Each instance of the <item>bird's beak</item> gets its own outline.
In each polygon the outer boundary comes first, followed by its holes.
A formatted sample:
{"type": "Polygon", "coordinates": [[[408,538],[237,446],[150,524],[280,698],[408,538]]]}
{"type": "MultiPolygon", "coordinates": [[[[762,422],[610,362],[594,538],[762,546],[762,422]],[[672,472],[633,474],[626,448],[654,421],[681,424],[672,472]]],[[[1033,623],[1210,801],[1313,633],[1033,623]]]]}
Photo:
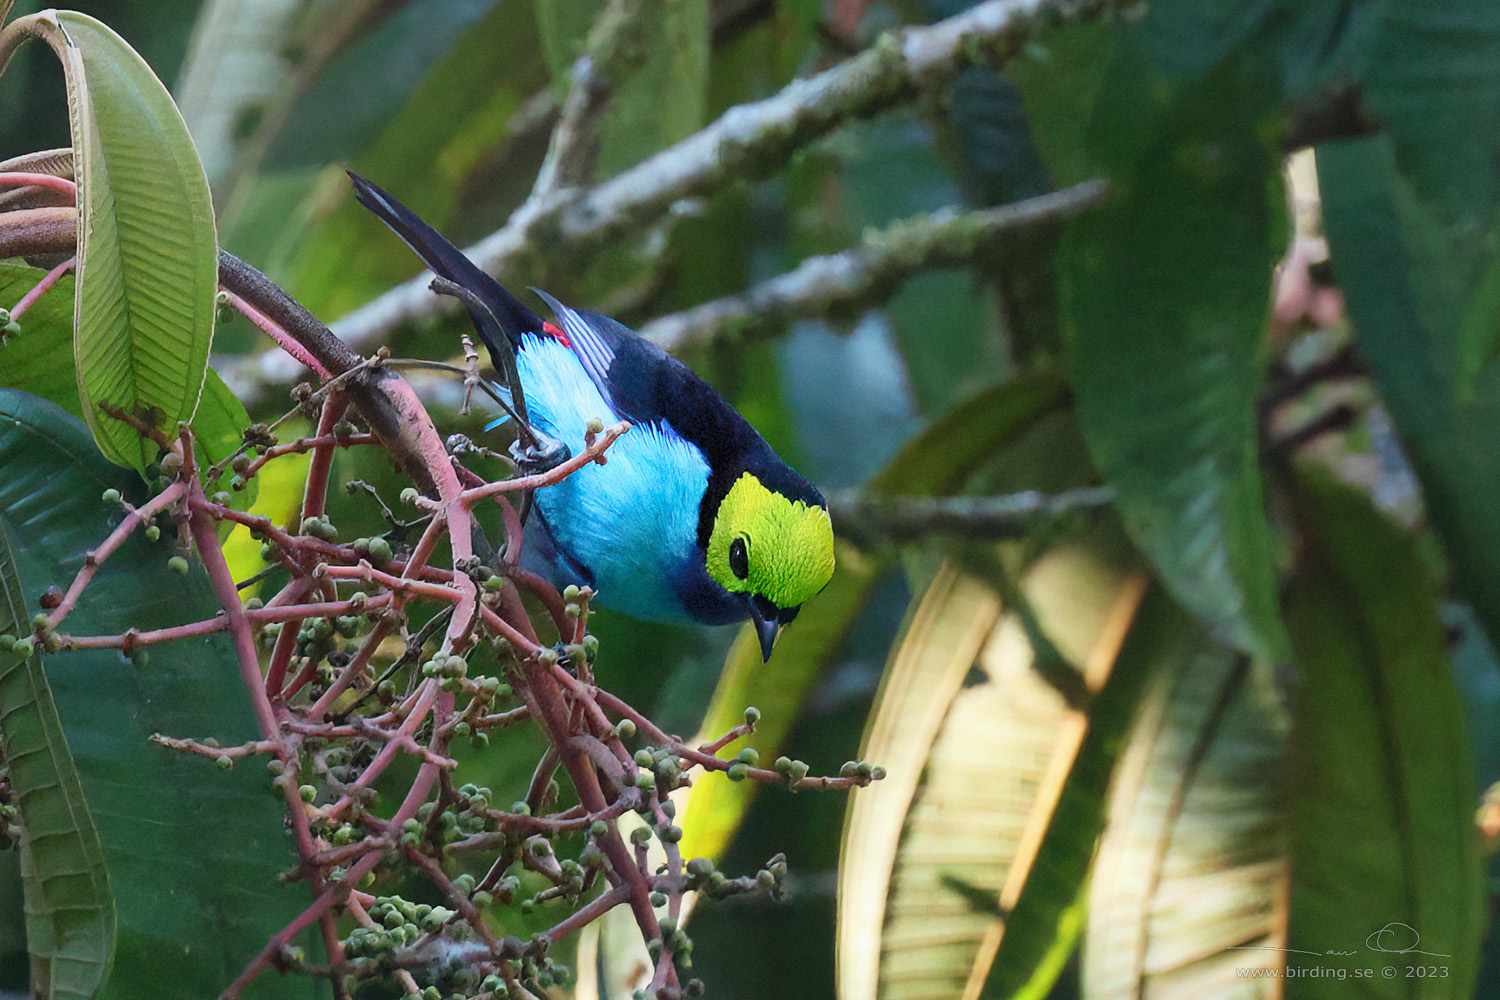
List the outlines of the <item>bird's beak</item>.
{"type": "Polygon", "coordinates": [[[764,662],[769,660],[781,628],[781,624],[774,614],[766,616],[756,604],[752,603],[751,607],[752,619],[760,644],[764,662]]]}
{"type": "Polygon", "coordinates": [[[768,661],[771,655],[781,628],[780,623],[773,621],[764,621],[756,618],[755,625],[763,656],[763,662],[768,661]]]}

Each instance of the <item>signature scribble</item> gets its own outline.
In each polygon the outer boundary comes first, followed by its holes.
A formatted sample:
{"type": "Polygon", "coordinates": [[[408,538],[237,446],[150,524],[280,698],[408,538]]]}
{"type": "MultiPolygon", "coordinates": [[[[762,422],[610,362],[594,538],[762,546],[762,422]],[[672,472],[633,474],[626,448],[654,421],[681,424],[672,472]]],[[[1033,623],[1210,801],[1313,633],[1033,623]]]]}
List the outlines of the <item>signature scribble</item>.
{"type": "Polygon", "coordinates": [[[1370,934],[1365,941],[1366,948],[1372,951],[1391,954],[1418,954],[1436,957],[1452,957],[1447,954],[1421,950],[1417,946],[1422,941],[1417,931],[1409,925],[1398,921],[1392,921],[1370,934]]]}
{"type": "MultiPolygon", "coordinates": [[[[1422,950],[1418,946],[1422,938],[1412,926],[1399,921],[1392,921],[1372,932],[1365,940],[1365,948],[1370,951],[1388,954],[1417,954],[1433,957],[1450,958],[1449,954],[1422,950]]],[[[1263,950],[1321,957],[1344,957],[1355,955],[1354,951],[1331,949],[1320,952],[1301,949],[1250,945],[1246,946],[1232,946],[1225,950],[1263,950]]]]}

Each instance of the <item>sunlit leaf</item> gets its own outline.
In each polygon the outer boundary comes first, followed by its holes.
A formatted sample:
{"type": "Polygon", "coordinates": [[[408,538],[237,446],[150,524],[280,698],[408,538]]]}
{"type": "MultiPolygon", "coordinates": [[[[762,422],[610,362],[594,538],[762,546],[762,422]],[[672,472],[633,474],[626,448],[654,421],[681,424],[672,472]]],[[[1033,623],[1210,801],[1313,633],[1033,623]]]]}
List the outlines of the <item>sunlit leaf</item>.
{"type": "MultiPolygon", "coordinates": [[[[1005,612],[990,586],[946,568],[933,583],[887,672],[861,756],[888,766],[888,778],[852,798],[840,867],[839,984],[844,999],[976,995],[1006,930],[1005,916],[1016,907],[1086,736],[1089,720],[1034,668],[1036,657],[1018,612],[1005,612]]],[[[1021,588],[1041,630],[1090,692],[1103,688],[1142,595],[1144,580],[1127,577],[1083,548],[1054,549],[1026,571],[1021,588]]],[[[1077,896],[1082,879],[1075,878],[1057,912],[1065,910],[1077,896]]],[[[1083,863],[1092,854],[1092,836],[1084,832],[1083,863]]]]}
{"type": "MultiPolygon", "coordinates": [[[[826,590],[800,613],[794,626],[784,630],[771,660],[763,663],[758,641],[750,628],[741,632],[731,651],[700,731],[703,739],[713,739],[744,721],[744,709],[753,706],[762,712],[757,732],[736,746],[757,747],[764,761],[773,759],[796,720],[800,709],[825,666],[857,619],[880,572],[888,568],[883,560],[870,558],[852,549],[841,547],[835,576],[826,590]]],[[[718,775],[700,777],[689,797],[682,821],[684,836],[681,847],[685,857],[719,858],[739,826],[755,786],[752,782],[732,783],[718,775]]]]}
{"type": "Polygon", "coordinates": [[[1123,1000],[1149,996],[1271,998],[1281,996],[1279,980],[1247,977],[1240,971],[1280,967],[1285,939],[1287,865],[1283,769],[1288,723],[1287,712],[1269,667],[1218,645],[1185,620],[1155,634],[1157,667],[1140,701],[1119,762],[1108,801],[1108,816],[1092,877],[1082,965],[1082,991],[1092,1000],[1123,1000]]]}

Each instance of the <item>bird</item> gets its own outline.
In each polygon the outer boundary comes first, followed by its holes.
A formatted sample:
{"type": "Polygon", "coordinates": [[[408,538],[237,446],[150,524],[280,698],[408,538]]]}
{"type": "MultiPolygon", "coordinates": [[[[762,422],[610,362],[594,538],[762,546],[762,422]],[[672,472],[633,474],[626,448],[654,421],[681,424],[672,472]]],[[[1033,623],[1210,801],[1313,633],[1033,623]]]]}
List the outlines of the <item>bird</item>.
{"type": "Polygon", "coordinates": [[[763,659],[768,661],[781,630],[833,578],[834,538],[827,502],[815,486],[789,466],[735,408],[687,365],[617,321],[594,312],[574,310],[535,287],[556,321],[544,320],[390,193],[350,171],[356,200],[389,227],[463,303],[498,372],[514,371],[523,390],[517,418],[576,455],[586,448],[586,428],[592,419],[629,421],[633,429],[614,443],[603,466],[592,462],[555,484],[537,491],[525,526],[522,563],[562,589],[569,584],[591,587],[599,603],[640,619],[683,624],[723,625],[752,620],[763,659]]]}

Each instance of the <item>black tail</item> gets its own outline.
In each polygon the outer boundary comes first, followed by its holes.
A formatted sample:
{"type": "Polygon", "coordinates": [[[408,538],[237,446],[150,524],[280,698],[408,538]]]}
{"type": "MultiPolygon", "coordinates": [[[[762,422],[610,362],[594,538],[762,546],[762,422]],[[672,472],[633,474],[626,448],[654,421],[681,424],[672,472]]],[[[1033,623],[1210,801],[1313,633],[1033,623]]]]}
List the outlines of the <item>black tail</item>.
{"type": "Polygon", "coordinates": [[[460,295],[491,355],[497,370],[506,371],[500,344],[495,343],[490,331],[497,325],[515,348],[524,333],[543,333],[542,319],[466,257],[459,249],[386,191],[349,171],[357,200],[393,230],[423,261],[435,274],[472,293],[472,297],[460,295]]]}

